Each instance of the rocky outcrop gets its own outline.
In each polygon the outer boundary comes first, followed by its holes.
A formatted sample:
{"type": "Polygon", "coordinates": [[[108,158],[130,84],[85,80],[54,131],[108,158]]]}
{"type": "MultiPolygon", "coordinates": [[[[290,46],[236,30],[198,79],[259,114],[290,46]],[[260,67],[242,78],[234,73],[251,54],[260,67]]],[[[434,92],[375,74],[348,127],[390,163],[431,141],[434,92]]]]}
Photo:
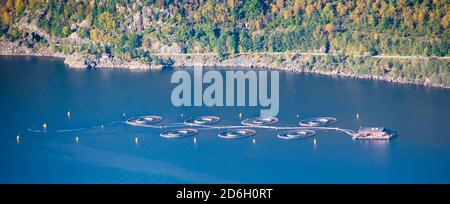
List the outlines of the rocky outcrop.
{"type": "Polygon", "coordinates": [[[178,55],[170,57],[175,61],[174,67],[196,67],[201,66],[214,68],[215,67],[237,67],[254,68],[271,69],[295,72],[302,72],[333,76],[377,80],[389,81],[395,83],[423,85],[433,87],[450,88],[450,86],[445,84],[433,83],[428,78],[421,80],[410,80],[403,78],[396,78],[386,75],[382,76],[366,75],[357,74],[342,70],[326,71],[319,69],[320,64],[318,65],[313,65],[309,64],[309,56],[304,56],[293,58],[289,58],[282,62],[277,62],[277,57],[271,56],[261,56],[257,55],[249,56],[250,55],[240,56],[234,58],[221,61],[217,57],[208,55],[192,56],[182,56],[178,55]]]}
{"type": "MultiPolygon", "coordinates": [[[[383,76],[363,75],[353,73],[342,70],[326,71],[319,69],[320,63],[311,65],[309,61],[309,56],[300,56],[287,58],[280,61],[278,57],[265,55],[245,55],[225,60],[220,60],[216,55],[184,55],[177,52],[177,45],[172,45],[170,49],[165,51],[168,53],[173,53],[173,55],[165,55],[164,57],[169,58],[174,62],[173,66],[178,67],[196,67],[201,66],[213,68],[216,67],[236,67],[259,68],[272,69],[296,72],[304,72],[335,76],[357,78],[361,78],[375,80],[382,80],[397,83],[416,84],[435,87],[450,88],[450,86],[443,84],[432,83],[429,78],[421,80],[408,80],[404,78],[394,78],[387,75],[383,76]]],[[[25,47],[17,42],[10,42],[0,41],[0,55],[16,55],[39,56],[47,56],[64,58],[64,63],[73,68],[86,68],[90,67],[97,68],[122,68],[134,70],[141,69],[161,69],[164,65],[156,65],[139,61],[128,61],[116,58],[102,57],[84,54],[84,55],[79,54],[65,55],[61,53],[54,53],[48,48],[42,48],[36,51],[30,48],[25,47]]]]}
{"type": "Polygon", "coordinates": [[[119,59],[114,58],[112,59],[108,58],[106,59],[102,58],[98,60],[98,64],[94,67],[99,68],[117,68],[134,69],[132,70],[141,69],[161,69],[163,65],[155,65],[138,61],[126,61],[119,59]]]}
{"type": "Polygon", "coordinates": [[[24,45],[25,44],[22,40],[22,42],[15,42],[1,41],[0,39],[0,55],[22,56],[41,56],[54,57],[63,58],[67,57],[64,54],[57,52],[56,53],[51,51],[48,47],[41,48],[31,47],[31,48],[24,45]]]}
{"type": "Polygon", "coordinates": [[[72,54],[74,55],[70,55],[66,57],[65,58],[64,63],[70,67],[75,68],[87,68],[88,66],[88,64],[85,59],[77,54],[72,54]]]}
{"type": "Polygon", "coordinates": [[[180,45],[176,43],[172,43],[171,45],[167,45],[155,40],[155,41],[152,42],[149,51],[153,53],[170,54],[178,54],[182,53],[182,50],[180,45]]]}
{"type": "Polygon", "coordinates": [[[31,49],[27,47],[23,46],[19,46],[19,43],[17,42],[11,43],[13,42],[0,42],[0,55],[34,55],[34,51],[31,49]]]}
{"type": "Polygon", "coordinates": [[[94,55],[84,54],[75,53],[70,55],[66,55],[58,52],[52,52],[50,48],[46,47],[41,48],[37,50],[24,46],[17,42],[0,41],[0,55],[21,56],[42,56],[63,58],[66,65],[72,68],[114,68],[137,69],[161,69],[164,65],[156,65],[148,63],[137,61],[126,61],[121,59],[113,58],[102,58],[98,56],[94,55]]]}
{"type": "Polygon", "coordinates": [[[143,18],[141,12],[136,12],[136,15],[135,13],[133,17],[134,19],[134,24],[137,32],[140,33],[142,32],[143,28],[143,18]]]}
{"type": "Polygon", "coordinates": [[[113,58],[100,58],[94,55],[80,55],[76,53],[65,57],[64,63],[72,68],[113,68],[134,69],[132,70],[139,69],[161,69],[163,65],[155,65],[138,61],[126,61],[121,59],[113,58]]]}

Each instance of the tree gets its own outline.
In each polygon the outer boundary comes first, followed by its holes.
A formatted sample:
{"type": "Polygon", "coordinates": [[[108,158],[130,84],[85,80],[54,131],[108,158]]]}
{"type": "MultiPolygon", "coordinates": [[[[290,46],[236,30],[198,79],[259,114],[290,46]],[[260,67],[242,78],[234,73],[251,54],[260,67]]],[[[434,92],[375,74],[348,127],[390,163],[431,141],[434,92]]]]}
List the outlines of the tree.
{"type": "Polygon", "coordinates": [[[325,31],[327,31],[329,33],[333,33],[334,26],[332,25],[334,24],[329,23],[325,25],[325,31]]]}
{"type": "Polygon", "coordinates": [[[250,18],[254,20],[258,18],[261,14],[262,13],[264,13],[267,8],[266,7],[263,0],[247,0],[249,1],[244,1],[243,10],[248,14],[250,18]]]}
{"type": "Polygon", "coordinates": [[[263,35],[257,35],[257,37],[256,35],[252,41],[253,41],[253,51],[264,51],[264,50],[266,47],[267,42],[266,41],[266,37],[263,35]]]}
{"type": "Polygon", "coordinates": [[[125,44],[128,48],[139,48],[141,46],[141,42],[142,36],[139,35],[135,33],[131,33],[130,35],[129,33],[128,39],[125,44]]]}
{"type": "Polygon", "coordinates": [[[62,33],[63,37],[68,37],[71,33],[70,28],[68,26],[64,26],[62,29],[62,33]]]}
{"type": "Polygon", "coordinates": [[[218,53],[219,57],[223,59],[224,58],[228,57],[227,42],[227,33],[225,31],[221,30],[220,33],[220,35],[215,44],[215,52],[218,53]]]}
{"type": "Polygon", "coordinates": [[[449,27],[450,23],[450,13],[447,13],[442,19],[442,25],[444,29],[447,29],[449,27]]]}
{"type": "Polygon", "coordinates": [[[14,9],[15,5],[16,4],[12,1],[14,0],[7,0],[5,4],[5,7],[7,11],[12,11],[14,9]]]}
{"type": "Polygon", "coordinates": [[[87,28],[83,27],[79,29],[77,33],[79,37],[84,38],[89,38],[89,30],[87,28]]]}
{"type": "Polygon", "coordinates": [[[231,10],[233,10],[235,6],[235,0],[228,0],[228,5],[231,10]]]}
{"type": "Polygon", "coordinates": [[[243,52],[246,52],[251,51],[252,47],[252,41],[249,35],[247,30],[242,30],[244,31],[240,32],[239,37],[240,48],[242,48],[243,52]]]}
{"type": "Polygon", "coordinates": [[[90,38],[92,41],[96,41],[97,40],[99,35],[99,31],[97,29],[93,29],[91,30],[90,31],[90,38]]]}
{"type": "Polygon", "coordinates": [[[4,10],[4,11],[1,12],[2,18],[2,22],[7,25],[9,24],[11,19],[9,14],[8,12],[4,10]]]}
{"type": "Polygon", "coordinates": [[[338,13],[340,16],[344,16],[345,15],[347,11],[346,7],[341,3],[343,2],[340,2],[338,3],[336,8],[338,13]]]}
{"type": "Polygon", "coordinates": [[[228,54],[229,52],[229,57],[232,58],[234,58],[236,51],[236,41],[234,35],[227,35],[226,42],[226,49],[228,54]]]}
{"type": "Polygon", "coordinates": [[[15,12],[16,16],[20,16],[23,12],[25,8],[25,4],[24,4],[23,0],[16,0],[15,3],[15,12]]]}
{"type": "Polygon", "coordinates": [[[98,26],[97,26],[100,30],[108,32],[112,32],[116,28],[116,24],[114,20],[112,15],[108,12],[104,12],[100,14],[98,18],[98,26]]]}
{"type": "Polygon", "coordinates": [[[302,7],[304,6],[304,1],[300,0],[294,0],[294,4],[293,8],[294,12],[294,16],[300,16],[300,12],[302,8],[303,9],[302,7]]]}
{"type": "Polygon", "coordinates": [[[178,42],[185,42],[192,38],[194,36],[194,32],[189,25],[184,25],[186,26],[180,26],[175,33],[175,37],[178,42]]]}

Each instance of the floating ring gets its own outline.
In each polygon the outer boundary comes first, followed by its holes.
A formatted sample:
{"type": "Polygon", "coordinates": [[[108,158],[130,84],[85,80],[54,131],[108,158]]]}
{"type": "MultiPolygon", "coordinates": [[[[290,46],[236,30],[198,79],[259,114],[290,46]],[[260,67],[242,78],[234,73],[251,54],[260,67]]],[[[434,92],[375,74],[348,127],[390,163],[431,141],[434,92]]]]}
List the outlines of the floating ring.
{"type": "Polygon", "coordinates": [[[162,121],[162,117],[158,116],[138,116],[140,117],[131,118],[126,120],[125,123],[129,125],[136,126],[141,126],[145,127],[152,124],[157,123],[161,121],[162,121]]]}
{"type": "Polygon", "coordinates": [[[313,136],[316,132],[314,130],[310,130],[306,129],[304,130],[294,130],[282,132],[277,135],[278,138],[283,139],[289,140],[292,139],[301,139],[313,136]]]}
{"type": "Polygon", "coordinates": [[[303,120],[299,122],[300,126],[306,126],[311,127],[324,126],[334,124],[338,121],[337,120],[336,118],[328,117],[317,117],[315,118],[311,118],[303,120]]]}
{"type": "Polygon", "coordinates": [[[183,122],[186,124],[189,125],[210,125],[216,123],[220,120],[220,118],[215,116],[199,116],[201,117],[197,117],[189,119],[183,122]]]}
{"type": "Polygon", "coordinates": [[[256,131],[251,129],[232,129],[234,130],[230,130],[223,132],[219,133],[218,136],[222,138],[229,139],[235,139],[247,137],[254,136],[252,135],[256,134],[256,131]]]}
{"type": "Polygon", "coordinates": [[[263,126],[271,124],[278,122],[278,118],[272,117],[258,117],[256,118],[252,118],[246,119],[241,122],[241,124],[249,126],[263,126]]]}
{"type": "Polygon", "coordinates": [[[183,129],[179,129],[169,130],[161,133],[160,136],[166,138],[177,138],[186,137],[194,135],[198,132],[196,129],[184,128],[183,129]]]}

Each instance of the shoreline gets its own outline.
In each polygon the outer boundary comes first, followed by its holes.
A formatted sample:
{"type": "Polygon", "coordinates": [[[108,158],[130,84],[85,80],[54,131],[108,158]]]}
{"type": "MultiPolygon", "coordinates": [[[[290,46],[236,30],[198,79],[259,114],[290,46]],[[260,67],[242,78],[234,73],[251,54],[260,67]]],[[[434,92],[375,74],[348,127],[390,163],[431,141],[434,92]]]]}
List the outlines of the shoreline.
{"type": "MultiPolygon", "coordinates": [[[[220,60],[215,56],[195,56],[185,55],[178,53],[171,55],[170,53],[165,55],[175,61],[172,67],[204,67],[208,68],[229,67],[254,68],[260,69],[275,70],[291,72],[319,74],[320,75],[362,79],[379,80],[397,84],[407,84],[420,85],[426,87],[431,87],[449,89],[450,85],[432,83],[426,80],[409,80],[402,78],[395,78],[388,76],[382,76],[358,74],[340,71],[329,71],[319,70],[314,67],[311,69],[305,69],[303,65],[304,58],[289,60],[278,64],[273,62],[273,56],[262,57],[259,55],[254,56],[246,55],[241,55],[230,59],[220,60]]],[[[34,51],[29,48],[18,46],[12,46],[13,43],[8,43],[6,47],[4,42],[0,42],[2,49],[0,49],[0,56],[20,56],[43,57],[53,57],[63,59],[65,64],[70,68],[79,69],[87,68],[91,66],[95,68],[108,68],[138,70],[155,70],[162,69],[165,65],[157,65],[136,61],[129,61],[113,58],[94,58],[91,56],[83,56],[77,53],[69,55],[57,52],[53,53],[48,50],[42,50],[34,51]]]]}

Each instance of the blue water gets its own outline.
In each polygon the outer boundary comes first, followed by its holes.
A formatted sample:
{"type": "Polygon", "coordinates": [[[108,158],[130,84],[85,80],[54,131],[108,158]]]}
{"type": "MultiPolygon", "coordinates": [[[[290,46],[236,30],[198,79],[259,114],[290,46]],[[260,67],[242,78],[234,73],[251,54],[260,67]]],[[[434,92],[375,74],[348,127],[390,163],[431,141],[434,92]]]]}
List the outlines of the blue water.
{"type": "Polygon", "coordinates": [[[178,139],[165,139],[158,135],[163,130],[127,126],[120,122],[130,117],[150,114],[163,116],[163,123],[181,122],[190,117],[202,115],[215,115],[221,118],[220,125],[238,125],[240,120],[238,116],[241,111],[244,118],[258,116],[261,107],[174,107],[170,100],[170,94],[175,85],[169,82],[174,70],[150,71],[135,71],[106,69],[82,70],[67,68],[60,59],[24,57],[0,57],[0,183],[450,183],[450,90],[410,85],[401,85],[369,80],[348,79],[298,73],[280,72],[280,103],[279,122],[275,125],[296,126],[300,119],[317,116],[329,116],[338,118],[337,127],[356,129],[360,126],[383,126],[397,131],[400,136],[390,142],[376,141],[354,141],[345,133],[330,131],[317,133],[315,145],[314,138],[290,141],[281,140],[276,137],[278,131],[257,129],[255,137],[236,140],[228,140],[217,137],[219,130],[202,130],[194,137],[198,140],[193,143],[193,137],[178,139]],[[28,132],[28,128],[40,129],[44,122],[48,125],[48,133],[28,132]],[[55,130],[79,128],[88,128],[80,131],[60,133],[55,130]],[[101,128],[89,128],[114,121],[120,121],[101,128]],[[21,136],[20,141],[16,141],[17,134],[21,136]],[[361,116],[356,121],[356,112],[361,116]],[[72,117],[66,117],[69,110],[72,117]],[[140,141],[135,143],[136,136],[140,141]]]}

